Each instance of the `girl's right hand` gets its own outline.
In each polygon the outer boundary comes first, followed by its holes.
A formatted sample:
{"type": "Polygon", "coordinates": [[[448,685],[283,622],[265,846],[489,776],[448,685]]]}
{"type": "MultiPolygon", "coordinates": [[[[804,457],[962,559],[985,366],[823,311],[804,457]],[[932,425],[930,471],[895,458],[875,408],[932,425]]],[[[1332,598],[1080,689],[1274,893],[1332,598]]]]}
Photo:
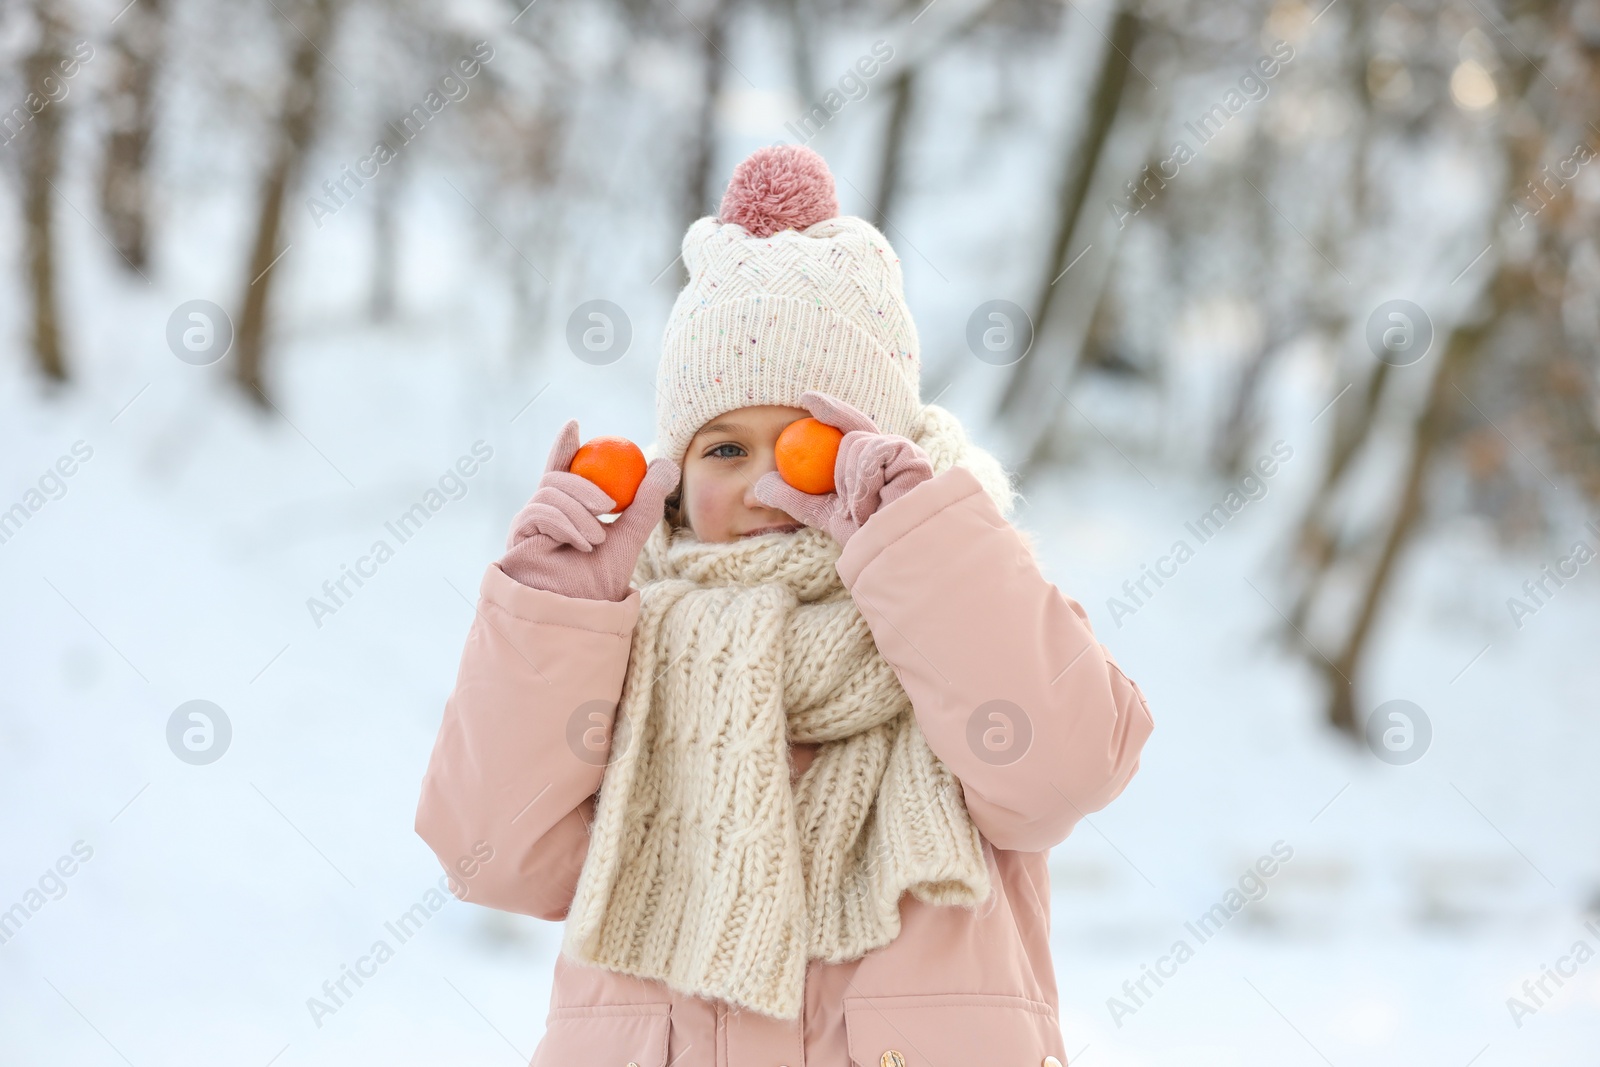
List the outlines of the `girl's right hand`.
{"type": "Polygon", "coordinates": [[[567,470],[580,445],[578,421],[572,418],[563,426],[554,444],[539,486],[513,522],[499,566],[507,575],[524,585],[572,597],[622,602],[630,594],[629,583],[644,543],[664,515],[665,499],[679,482],[681,470],[671,458],[661,457],[651,462],[631,504],[610,524],[601,523],[598,516],[612,511],[618,503],[591,481],[567,470]]]}

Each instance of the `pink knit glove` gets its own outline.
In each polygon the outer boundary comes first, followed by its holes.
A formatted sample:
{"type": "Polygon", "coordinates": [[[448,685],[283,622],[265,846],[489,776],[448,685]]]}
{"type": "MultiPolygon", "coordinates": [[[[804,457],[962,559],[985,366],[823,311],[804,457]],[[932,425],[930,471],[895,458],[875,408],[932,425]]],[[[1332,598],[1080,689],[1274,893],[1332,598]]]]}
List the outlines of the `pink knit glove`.
{"type": "Polygon", "coordinates": [[[651,462],[633,501],[611,524],[602,523],[597,516],[610,512],[618,503],[591,481],[567,470],[580,445],[577,419],[566,422],[554,444],[539,486],[514,520],[499,567],[519,583],[570,597],[621,602],[630,594],[630,580],[645,540],[663,517],[665,499],[679,482],[681,470],[671,458],[661,457],[651,462]]]}
{"type": "Polygon", "coordinates": [[[880,433],[871,419],[850,404],[814,389],[803,393],[800,402],[818,420],[845,431],[835,465],[836,492],[810,495],[787,484],[776,471],[763,475],[755,484],[755,495],[763,504],[782,510],[799,522],[828,531],[842,546],[878,510],[934,476],[930,458],[922,448],[904,436],[880,433]]]}

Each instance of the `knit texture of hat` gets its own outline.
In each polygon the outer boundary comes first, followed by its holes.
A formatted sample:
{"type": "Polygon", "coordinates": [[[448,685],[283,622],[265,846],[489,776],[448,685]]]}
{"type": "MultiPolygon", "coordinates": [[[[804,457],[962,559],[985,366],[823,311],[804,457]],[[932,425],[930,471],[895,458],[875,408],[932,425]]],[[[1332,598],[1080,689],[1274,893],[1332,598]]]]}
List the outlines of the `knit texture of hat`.
{"type": "Polygon", "coordinates": [[[843,400],[869,416],[882,432],[910,436],[920,412],[920,347],[904,293],[900,262],[884,235],[862,218],[839,215],[832,177],[820,155],[805,146],[780,145],[758,149],[736,168],[716,217],[702,217],[688,228],[681,247],[690,279],[675,301],[666,327],[657,378],[657,436],[646,454],[666,456],[681,464],[688,446],[700,427],[724,412],[758,404],[800,407],[801,394],[814,389],[843,400]]]}

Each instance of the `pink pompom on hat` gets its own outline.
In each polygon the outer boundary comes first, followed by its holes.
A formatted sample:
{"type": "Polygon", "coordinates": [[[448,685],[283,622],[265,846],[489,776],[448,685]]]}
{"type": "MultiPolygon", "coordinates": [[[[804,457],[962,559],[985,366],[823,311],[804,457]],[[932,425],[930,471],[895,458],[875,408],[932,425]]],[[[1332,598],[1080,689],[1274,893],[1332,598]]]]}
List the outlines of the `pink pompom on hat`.
{"type": "Polygon", "coordinates": [[[735,168],[716,215],[700,218],[688,228],[681,247],[690,278],[675,301],[665,330],[657,381],[657,437],[645,453],[670,457],[680,464],[698,428],[725,412],[748,406],[773,405],[800,407],[800,395],[813,388],[846,401],[871,417],[881,431],[911,437],[920,412],[920,343],[904,295],[900,261],[885,236],[863,218],[841,215],[831,172],[822,156],[804,145],[776,145],[757,149],[735,168]]]}
{"type": "Polygon", "coordinates": [[[718,211],[718,218],[725,223],[737,223],[752,237],[763,238],[787,229],[803,230],[816,223],[838,216],[840,212],[833,177],[819,153],[803,146],[779,145],[757,149],[736,168],[725,192],[718,211]]]}

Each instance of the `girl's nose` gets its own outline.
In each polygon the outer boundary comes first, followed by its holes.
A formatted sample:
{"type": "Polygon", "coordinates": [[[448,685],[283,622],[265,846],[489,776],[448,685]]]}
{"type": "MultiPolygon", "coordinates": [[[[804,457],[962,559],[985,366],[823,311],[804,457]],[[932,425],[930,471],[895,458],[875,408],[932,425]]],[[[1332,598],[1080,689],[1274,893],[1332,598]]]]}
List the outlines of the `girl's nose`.
{"type": "Polygon", "coordinates": [[[744,497],[745,505],[752,509],[763,509],[769,507],[756,496],[756,486],[762,477],[771,472],[776,471],[775,460],[771,454],[767,454],[758,462],[751,464],[746,470],[749,479],[746,486],[744,497]]]}
{"type": "Polygon", "coordinates": [[[792,516],[761,501],[756,494],[755,487],[762,477],[777,470],[774,456],[770,450],[745,470],[749,478],[744,495],[745,506],[753,511],[771,513],[774,522],[790,522],[795,521],[792,516]]]}

